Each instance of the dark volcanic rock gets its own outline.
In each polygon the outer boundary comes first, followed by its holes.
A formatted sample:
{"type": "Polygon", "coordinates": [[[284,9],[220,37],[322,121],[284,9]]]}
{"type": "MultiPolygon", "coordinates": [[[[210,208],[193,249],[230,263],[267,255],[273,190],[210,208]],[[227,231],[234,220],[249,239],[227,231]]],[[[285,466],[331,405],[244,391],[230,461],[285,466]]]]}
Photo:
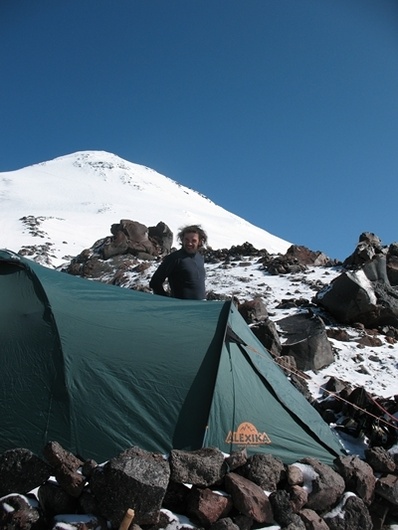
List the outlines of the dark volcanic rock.
{"type": "Polygon", "coordinates": [[[363,501],[354,495],[347,494],[345,497],[342,509],[342,513],[333,514],[331,513],[324,516],[324,519],[331,530],[373,530],[373,524],[369,511],[363,501]]]}
{"type": "Polygon", "coordinates": [[[286,475],[285,466],[281,460],[269,454],[254,454],[249,457],[245,465],[238,470],[237,471],[249,480],[260,486],[263,490],[270,491],[276,490],[280,482],[285,479],[286,475]]]}
{"type": "Polygon", "coordinates": [[[286,340],[282,345],[282,355],[291,355],[296,359],[297,367],[301,370],[319,370],[331,364],[334,360],[333,350],[327,336],[325,325],[320,317],[306,313],[301,313],[279,320],[277,323],[282,330],[286,340]]]}
{"type": "Polygon", "coordinates": [[[137,447],[134,447],[125,451],[107,462],[103,468],[97,467],[90,479],[90,486],[98,504],[102,516],[110,520],[113,525],[118,527],[128,509],[133,509],[135,513],[135,524],[155,524],[158,520],[160,511],[167,487],[170,475],[169,465],[162,455],[147,452],[137,447]]]}
{"type": "Polygon", "coordinates": [[[16,494],[11,494],[4,497],[0,498],[0,528],[3,530],[39,530],[44,529],[44,521],[37,502],[24,496],[16,494]]]}
{"type": "Polygon", "coordinates": [[[171,481],[179,483],[188,483],[196,486],[205,487],[216,484],[222,480],[227,470],[227,465],[225,461],[223,453],[219,449],[213,448],[204,448],[195,451],[171,450],[169,459],[171,471],[171,481]]]}
{"type": "Polygon", "coordinates": [[[0,497],[12,493],[18,493],[25,494],[41,484],[49,478],[52,472],[51,467],[45,462],[29,450],[24,448],[17,448],[6,451],[0,455],[0,497]]]}

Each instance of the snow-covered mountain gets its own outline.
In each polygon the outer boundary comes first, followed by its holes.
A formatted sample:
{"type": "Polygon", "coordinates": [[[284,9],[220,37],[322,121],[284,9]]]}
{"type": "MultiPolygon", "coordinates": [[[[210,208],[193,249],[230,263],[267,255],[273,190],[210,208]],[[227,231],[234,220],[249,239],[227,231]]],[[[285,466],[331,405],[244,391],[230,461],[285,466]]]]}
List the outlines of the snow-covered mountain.
{"type": "Polygon", "coordinates": [[[95,241],[110,234],[111,225],[123,219],[130,219],[152,227],[162,220],[176,234],[180,227],[189,224],[199,224],[208,232],[209,244],[213,249],[224,248],[249,242],[257,248],[266,248],[269,253],[285,253],[290,243],[277,237],[222,208],[204,196],[147,167],[124,160],[113,154],[102,151],[82,151],[15,171],[0,173],[0,205],[1,235],[0,246],[18,252],[21,247],[40,246],[50,256],[49,265],[58,266],[69,257],[76,255],[95,241]]]}

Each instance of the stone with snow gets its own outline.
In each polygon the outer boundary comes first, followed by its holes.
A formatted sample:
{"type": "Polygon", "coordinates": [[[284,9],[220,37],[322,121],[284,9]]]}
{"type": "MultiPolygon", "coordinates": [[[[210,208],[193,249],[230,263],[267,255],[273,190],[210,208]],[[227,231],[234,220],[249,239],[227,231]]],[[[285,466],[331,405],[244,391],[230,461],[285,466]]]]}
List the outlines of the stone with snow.
{"type": "Polygon", "coordinates": [[[70,495],[76,498],[80,496],[86,483],[86,477],[77,471],[73,471],[65,465],[61,465],[55,469],[55,477],[60,486],[70,495]]]}
{"type": "Polygon", "coordinates": [[[290,486],[301,485],[305,484],[304,483],[304,475],[303,470],[299,467],[293,464],[291,464],[287,466],[286,477],[287,475],[287,481],[290,486]]]}
{"type": "Polygon", "coordinates": [[[61,513],[74,513],[77,511],[78,503],[77,499],[69,494],[54,480],[48,480],[37,489],[37,495],[41,506],[47,517],[52,517],[61,513]]]}
{"type": "Polygon", "coordinates": [[[10,494],[0,498],[0,528],[6,530],[34,530],[44,524],[44,520],[39,506],[36,500],[19,494],[10,494]]]}
{"type": "Polygon", "coordinates": [[[262,322],[268,320],[268,313],[265,304],[261,296],[256,296],[253,300],[245,301],[238,305],[238,310],[244,319],[248,324],[253,324],[257,322],[262,322]]]}
{"type": "Polygon", "coordinates": [[[343,478],[329,466],[313,458],[309,457],[301,460],[300,462],[311,467],[314,474],[310,478],[310,486],[308,494],[308,501],[306,507],[314,510],[319,513],[323,511],[328,510],[336,504],[345,490],[345,483],[343,478]]]}
{"type": "Polygon", "coordinates": [[[327,287],[316,294],[314,301],[333,315],[340,323],[351,324],[359,322],[370,328],[386,325],[398,328],[398,292],[391,285],[388,278],[386,266],[386,256],[378,255],[357,269],[352,271],[345,271],[335,278],[327,287]]]}
{"type": "Polygon", "coordinates": [[[79,497],[82,492],[86,482],[86,478],[82,473],[78,471],[84,464],[84,462],[72,453],[66,450],[57,442],[50,441],[52,442],[47,443],[43,450],[43,454],[54,469],[54,474],[59,485],[72,497],[79,497]]]}
{"type": "Polygon", "coordinates": [[[290,502],[294,513],[298,513],[308,502],[308,493],[306,489],[298,485],[293,485],[289,490],[290,498],[290,502]]]}
{"type": "Polygon", "coordinates": [[[334,510],[323,516],[330,530],[373,530],[373,525],[371,517],[367,507],[361,499],[352,494],[346,493],[340,503],[334,510]]]}

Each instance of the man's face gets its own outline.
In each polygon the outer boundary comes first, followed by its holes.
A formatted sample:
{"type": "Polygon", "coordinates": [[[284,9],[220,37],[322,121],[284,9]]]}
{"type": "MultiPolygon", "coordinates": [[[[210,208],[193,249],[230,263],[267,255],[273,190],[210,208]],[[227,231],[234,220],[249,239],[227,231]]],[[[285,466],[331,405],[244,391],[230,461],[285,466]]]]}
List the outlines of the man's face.
{"type": "Polygon", "coordinates": [[[199,236],[197,233],[193,233],[189,232],[183,236],[182,245],[185,251],[192,254],[197,252],[198,249],[200,245],[200,241],[199,236]]]}

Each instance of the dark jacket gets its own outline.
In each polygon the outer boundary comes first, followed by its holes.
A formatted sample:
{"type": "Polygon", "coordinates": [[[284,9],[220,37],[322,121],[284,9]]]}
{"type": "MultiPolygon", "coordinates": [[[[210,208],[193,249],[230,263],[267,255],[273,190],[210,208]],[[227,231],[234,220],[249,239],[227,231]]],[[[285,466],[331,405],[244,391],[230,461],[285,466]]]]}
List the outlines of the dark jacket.
{"type": "Polygon", "coordinates": [[[152,277],[149,284],[154,293],[159,295],[168,296],[168,294],[164,289],[163,284],[167,278],[169,283],[172,297],[184,299],[196,299],[201,300],[205,299],[205,278],[204,257],[199,253],[189,254],[183,248],[166,256],[152,277]]]}

